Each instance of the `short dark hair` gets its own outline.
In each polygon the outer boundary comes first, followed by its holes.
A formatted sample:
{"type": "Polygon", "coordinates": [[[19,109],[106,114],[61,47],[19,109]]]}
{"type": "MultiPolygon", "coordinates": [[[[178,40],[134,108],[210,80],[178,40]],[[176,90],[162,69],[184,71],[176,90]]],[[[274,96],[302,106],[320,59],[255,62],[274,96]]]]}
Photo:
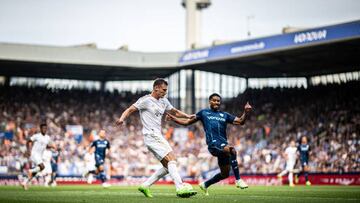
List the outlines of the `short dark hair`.
{"type": "Polygon", "coordinates": [[[45,123],[41,123],[40,126],[41,129],[43,126],[47,126],[47,124],[45,123]]]}
{"type": "Polygon", "coordinates": [[[168,85],[167,81],[165,79],[161,78],[156,78],[158,79],[155,79],[153,84],[153,88],[156,86],[162,85],[163,84],[168,85]]]}
{"type": "Polygon", "coordinates": [[[209,100],[210,100],[215,96],[219,97],[221,101],[221,97],[218,93],[214,93],[209,96],[209,100]]]}

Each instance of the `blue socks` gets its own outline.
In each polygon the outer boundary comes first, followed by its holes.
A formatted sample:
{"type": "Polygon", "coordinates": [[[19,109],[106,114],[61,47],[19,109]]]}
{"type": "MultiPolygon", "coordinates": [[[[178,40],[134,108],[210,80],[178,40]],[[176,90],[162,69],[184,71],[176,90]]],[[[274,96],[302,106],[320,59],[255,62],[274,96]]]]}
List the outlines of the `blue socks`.
{"type": "Polygon", "coordinates": [[[237,181],[238,180],[240,179],[240,177],[238,165],[236,154],[232,154],[230,160],[231,161],[231,165],[234,175],[237,181]]]}
{"type": "Polygon", "coordinates": [[[207,188],[211,185],[216,183],[222,180],[223,179],[224,179],[221,175],[221,173],[216,174],[215,176],[208,180],[204,183],[206,188],[207,188]]]}
{"type": "Polygon", "coordinates": [[[307,180],[308,182],[308,172],[304,172],[306,182],[307,180]]]}
{"type": "Polygon", "coordinates": [[[99,175],[100,180],[104,183],[106,180],[106,176],[104,171],[101,171],[99,175]]]}

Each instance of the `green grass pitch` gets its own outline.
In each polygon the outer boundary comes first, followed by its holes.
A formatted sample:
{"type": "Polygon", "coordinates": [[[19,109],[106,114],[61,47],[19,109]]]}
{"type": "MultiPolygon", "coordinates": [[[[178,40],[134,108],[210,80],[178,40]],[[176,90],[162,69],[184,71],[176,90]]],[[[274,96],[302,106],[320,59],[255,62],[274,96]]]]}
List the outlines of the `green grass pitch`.
{"type": "Polygon", "coordinates": [[[270,187],[262,186],[251,186],[247,189],[243,190],[237,188],[233,186],[212,186],[209,190],[210,195],[205,197],[201,190],[196,186],[193,187],[198,191],[198,195],[185,199],[176,197],[174,186],[153,186],[151,190],[154,198],[145,198],[141,193],[137,191],[137,187],[133,186],[113,186],[104,190],[100,185],[94,185],[90,186],[86,185],[78,186],[60,186],[53,188],[48,188],[37,186],[31,186],[28,191],[24,191],[21,187],[11,186],[0,186],[0,202],[8,203],[19,202],[27,202],[31,203],[35,202],[50,203],[54,202],[61,203],[98,203],[133,202],[139,203],[144,202],[164,202],[168,203],[173,202],[214,202],[218,203],[223,202],[297,202],[305,203],[312,202],[360,202],[360,186],[297,186],[293,188],[286,186],[274,186],[270,187]]]}

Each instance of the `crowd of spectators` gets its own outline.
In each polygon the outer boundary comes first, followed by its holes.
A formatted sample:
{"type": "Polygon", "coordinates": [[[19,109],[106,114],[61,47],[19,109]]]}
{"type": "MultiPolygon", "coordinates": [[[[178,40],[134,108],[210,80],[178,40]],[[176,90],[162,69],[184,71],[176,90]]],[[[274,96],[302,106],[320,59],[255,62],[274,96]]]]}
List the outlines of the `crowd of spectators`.
{"type": "MultiPolygon", "coordinates": [[[[28,159],[25,155],[27,139],[38,130],[40,122],[46,121],[48,125],[48,133],[61,152],[58,170],[59,175],[81,175],[84,171],[85,163],[83,158],[91,142],[95,139],[100,129],[105,129],[111,145],[111,152],[106,165],[107,169],[112,175],[135,176],[150,175],[155,168],[159,167],[159,163],[144,144],[141,131],[142,127],[137,113],[131,116],[123,127],[118,127],[114,125],[115,120],[120,116],[124,109],[149,92],[139,92],[135,93],[125,92],[103,92],[92,90],[69,90],[47,89],[43,87],[3,87],[0,90],[0,173],[15,174],[22,173],[24,166],[28,168],[28,159]],[[80,138],[69,130],[68,126],[82,126],[82,133],[80,138]]],[[[307,88],[278,88],[248,89],[233,99],[223,99],[222,110],[236,115],[242,112],[244,104],[249,101],[253,107],[253,112],[249,119],[244,126],[228,125],[228,139],[230,144],[237,148],[240,173],[277,173],[284,168],[285,160],[282,154],[292,139],[297,140],[302,135],[309,137],[311,149],[309,166],[311,172],[332,172],[336,173],[351,172],[360,172],[360,156],[358,152],[360,141],[360,81],[355,81],[342,84],[334,84],[323,86],[311,86],[307,88]]],[[[217,160],[208,153],[203,129],[200,122],[186,128],[163,121],[163,134],[172,146],[178,158],[179,168],[182,176],[188,176],[199,177],[204,172],[217,167],[217,160]]]]}

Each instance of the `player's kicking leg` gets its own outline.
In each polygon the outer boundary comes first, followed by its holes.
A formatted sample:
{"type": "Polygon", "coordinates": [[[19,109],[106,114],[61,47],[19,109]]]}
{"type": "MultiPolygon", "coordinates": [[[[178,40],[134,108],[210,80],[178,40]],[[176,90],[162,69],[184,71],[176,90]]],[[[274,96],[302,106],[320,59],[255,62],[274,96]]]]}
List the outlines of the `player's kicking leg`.
{"type": "Polygon", "coordinates": [[[111,186],[111,184],[107,183],[106,180],[106,176],[103,165],[100,165],[98,168],[98,175],[102,183],[103,188],[107,188],[111,186]]]}
{"type": "Polygon", "coordinates": [[[169,152],[161,161],[161,162],[163,166],[167,166],[168,171],[175,184],[176,190],[176,194],[178,197],[187,198],[196,195],[197,193],[192,187],[190,184],[183,183],[181,178],[178,172],[177,167],[177,163],[175,157],[172,152],[169,152]]]}
{"type": "Polygon", "coordinates": [[[157,181],[163,177],[168,174],[168,170],[166,168],[162,167],[159,169],[146,180],[138,189],[141,192],[147,197],[152,198],[153,196],[150,191],[150,186],[154,184],[157,181]]]}
{"type": "Polygon", "coordinates": [[[21,187],[22,186],[24,190],[28,190],[28,185],[32,179],[34,177],[45,168],[43,163],[38,164],[35,168],[29,169],[27,176],[27,178],[21,183],[21,187]]]}
{"type": "Polygon", "coordinates": [[[191,185],[182,182],[182,180],[178,172],[177,167],[176,159],[171,147],[164,137],[160,135],[146,135],[145,138],[145,143],[148,148],[161,163],[163,167],[154,173],[146,182],[141,185],[138,189],[141,192],[147,197],[152,197],[149,187],[158,180],[164,176],[169,173],[175,184],[176,190],[176,195],[179,197],[189,197],[197,194],[197,192],[193,189],[191,185]]]}
{"type": "Polygon", "coordinates": [[[282,183],[282,177],[289,172],[288,171],[286,168],[285,170],[284,170],[277,175],[277,177],[280,183],[281,181],[282,183]]]}
{"type": "Polygon", "coordinates": [[[96,170],[89,170],[83,174],[83,178],[85,178],[88,184],[92,184],[94,176],[92,175],[96,174],[96,170]]]}

